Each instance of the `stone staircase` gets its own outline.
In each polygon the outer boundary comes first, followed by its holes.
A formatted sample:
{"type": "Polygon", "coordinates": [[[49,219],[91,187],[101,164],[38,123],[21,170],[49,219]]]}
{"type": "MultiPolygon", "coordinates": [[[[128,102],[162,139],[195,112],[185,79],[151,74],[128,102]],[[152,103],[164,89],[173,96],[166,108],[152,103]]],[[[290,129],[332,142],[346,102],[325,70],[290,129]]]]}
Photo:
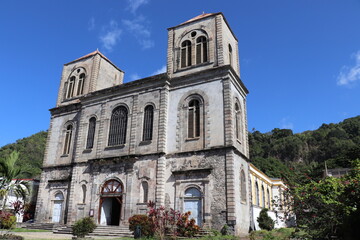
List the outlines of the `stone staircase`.
{"type": "Polygon", "coordinates": [[[97,228],[93,231],[95,232],[88,234],[91,236],[109,236],[126,237],[133,237],[133,233],[130,231],[128,227],[116,226],[97,226],[97,228]]]}
{"type": "MultiPolygon", "coordinates": [[[[133,237],[133,233],[127,228],[129,227],[111,226],[104,226],[98,225],[94,231],[95,232],[90,233],[89,236],[107,236],[126,237],[133,237]]],[[[72,226],[59,226],[53,229],[53,233],[58,234],[72,234],[72,226]]]]}
{"type": "Polygon", "coordinates": [[[53,223],[22,223],[21,226],[23,228],[31,229],[44,230],[53,231],[53,229],[57,226],[53,223]]]}

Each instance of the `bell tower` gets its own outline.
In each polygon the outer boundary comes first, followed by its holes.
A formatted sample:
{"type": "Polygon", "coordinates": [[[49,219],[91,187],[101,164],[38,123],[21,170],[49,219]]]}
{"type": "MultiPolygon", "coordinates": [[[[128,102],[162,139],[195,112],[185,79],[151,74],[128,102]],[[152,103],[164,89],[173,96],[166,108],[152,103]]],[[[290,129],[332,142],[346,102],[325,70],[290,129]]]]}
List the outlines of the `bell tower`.
{"type": "Polygon", "coordinates": [[[240,78],[240,73],[238,47],[238,41],[229,26],[223,14],[221,13],[204,13],[176,26],[168,29],[168,41],[167,64],[167,71],[170,77],[176,77],[203,70],[225,65],[231,65],[234,70],[240,78]]]}

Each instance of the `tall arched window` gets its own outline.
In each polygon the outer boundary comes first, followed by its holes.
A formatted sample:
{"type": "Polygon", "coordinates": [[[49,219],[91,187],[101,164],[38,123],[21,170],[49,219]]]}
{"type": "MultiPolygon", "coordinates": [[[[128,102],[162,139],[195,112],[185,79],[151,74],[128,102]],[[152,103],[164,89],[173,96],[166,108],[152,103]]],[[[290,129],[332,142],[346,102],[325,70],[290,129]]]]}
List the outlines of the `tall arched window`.
{"type": "Polygon", "coordinates": [[[67,154],[66,155],[70,153],[71,142],[72,138],[73,126],[71,124],[66,127],[64,143],[63,154],[67,154]]]}
{"type": "Polygon", "coordinates": [[[241,113],[240,109],[239,104],[237,101],[235,104],[235,131],[236,137],[239,141],[240,140],[241,134],[241,113]]]}
{"type": "Polygon", "coordinates": [[[229,63],[232,67],[233,65],[233,59],[232,48],[230,44],[228,45],[229,57],[229,63]]]}
{"type": "Polygon", "coordinates": [[[181,68],[187,67],[192,65],[191,56],[191,42],[189,40],[185,40],[187,41],[182,42],[181,47],[181,68]]]}
{"type": "Polygon", "coordinates": [[[203,63],[208,61],[207,51],[207,40],[205,36],[201,36],[197,38],[196,43],[196,63],[198,64],[203,63]]]}
{"type": "Polygon", "coordinates": [[[71,76],[69,81],[68,86],[66,98],[70,98],[74,96],[75,82],[76,78],[75,76],[71,76]]]}
{"type": "Polygon", "coordinates": [[[85,77],[85,73],[81,73],[79,77],[77,91],[77,95],[81,95],[83,94],[84,84],[85,77]]]}
{"type": "Polygon", "coordinates": [[[268,209],[272,208],[271,207],[270,194],[269,189],[267,189],[267,195],[268,205],[268,209]]]}
{"type": "Polygon", "coordinates": [[[83,192],[82,199],[82,203],[85,204],[86,198],[86,194],[87,188],[86,190],[86,185],[82,185],[82,194],[83,192]]]}
{"type": "Polygon", "coordinates": [[[127,109],[123,106],[119,106],[121,107],[118,107],[113,110],[110,122],[110,128],[109,135],[108,146],[114,146],[118,145],[125,144],[126,140],[127,123],[128,113],[127,109]]]}
{"type": "Polygon", "coordinates": [[[97,118],[94,117],[90,118],[89,122],[88,133],[87,138],[86,149],[92,149],[94,144],[95,131],[96,125],[96,119],[97,118]]]}
{"type": "Polygon", "coordinates": [[[266,200],[265,195],[264,187],[262,184],[262,190],[261,188],[262,192],[261,191],[262,195],[262,206],[265,207],[265,198],[266,200]]]}
{"type": "Polygon", "coordinates": [[[257,181],[255,184],[256,199],[256,205],[259,206],[260,204],[259,193],[259,189],[257,181]]]}
{"type": "Polygon", "coordinates": [[[196,99],[194,99],[190,101],[188,107],[188,138],[193,138],[200,137],[200,104],[198,100],[196,99]]]}
{"type": "Polygon", "coordinates": [[[246,200],[246,180],[244,170],[241,170],[240,176],[241,186],[240,185],[241,189],[241,202],[244,202],[245,204],[246,200]]]}
{"type": "Polygon", "coordinates": [[[143,203],[147,203],[148,201],[148,183],[145,181],[143,181],[141,185],[142,185],[142,199],[143,203]]]}
{"type": "Polygon", "coordinates": [[[154,109],[152,105],[149,105],[145,107],[144,114],[143,133],[143,141],[147,141],[152,140],[153,127],[154,109]]]}

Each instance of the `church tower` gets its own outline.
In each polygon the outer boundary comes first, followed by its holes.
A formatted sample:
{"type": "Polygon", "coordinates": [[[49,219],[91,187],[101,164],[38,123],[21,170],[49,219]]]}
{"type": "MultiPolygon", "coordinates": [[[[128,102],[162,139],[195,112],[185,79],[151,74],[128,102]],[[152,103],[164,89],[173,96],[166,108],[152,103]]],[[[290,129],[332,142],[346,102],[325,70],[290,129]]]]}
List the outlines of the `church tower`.
{"type": "Polygon", "coordinates": [[[231,65],[235,72],[240,76],[238,45],[238,41],[229,26],[225,18],[222,13],[204,13],[176,26],[168,29],[168,55],[167,60],[168,74],[173,77],[182,76],[190,73],[207,69],[219,66],[231,65]]]}

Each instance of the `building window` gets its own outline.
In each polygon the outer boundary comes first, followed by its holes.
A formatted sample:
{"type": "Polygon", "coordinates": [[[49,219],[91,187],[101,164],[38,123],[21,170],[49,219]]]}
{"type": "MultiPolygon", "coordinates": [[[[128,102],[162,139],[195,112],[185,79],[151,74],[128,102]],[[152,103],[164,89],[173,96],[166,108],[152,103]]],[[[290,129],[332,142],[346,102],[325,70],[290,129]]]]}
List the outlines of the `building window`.
{"type": "Polygon", "coordinates": [[[79,78],[77,91],[77,95],[82,95],[83,93],[84,86],[85,74],[83,73],[81,74],[80,74],[79,78]]]}
{"type": "Polygon", "coordinates": [[[241,202],[244,202],[245,204],[246,200],[246,180],[244,170],[241,170],[240,176],[241,186],[241,202]]]}
{"type": "Polygon", "coordinates": [[[67,95],[67,98],[69,98],[73,97],[74,93],[75,85],[75,78],[76,80],[75,76],[72,76],[69,81],[68,86],[67,93],[66,97],[67,95]]]}
{"type": "Polygon", "coordinates": [[[196,99],[194,99],[190,101],[188,107],[188,138],[193,138],[200,137],[200,104],[198,100],[196,99]]]}
{"type": "Polygon", "coordinates": [[[86,76],[85,69],[83,68],[77,68],[71,73],[68,81],[66,82],[65,83],[65,87],[66,91],[65,98],[70,98],[81,95],[84,93],[84,85],[86,76]]]}
{"type": "Polygon", "coordinates": [[[87,138],[86,149],[92,149],[94,144],[95,131],[96,125],[96,119],[97,118],[94,117],[90,118],[89,122],[88,133],[87,138]]]}
{"type": "Polygon", "coordinates": [[[148,183],[145,181],[143,181],[141,185],[142,185],[142,199],[143,203],[147,203],[148,201],[148,183]]]}
{"type": "Polygon", "coordinates": [[[103,186],[101,190],[101,194],[104,195],[122,194],[123,190],[123,186],[122,185],[119,181],[115,180],[108,180],[103,186]]]}
{"type": "Polygon", "coordinates": [[[208,61],[207,50],[208,52],[207,44],[207,40],[205,36],[201,36],[197,38],[196,43],[196,63],[198,64],[203,63],[208,61]]]}
{"type": "Polygon", "coordinates": [[[73,126],[71,124],[66,127],[64,143],[63,153],[64,155],[68,155],[70,152],[71,142],[72,138],[73,126]]]}
{"type": "Polygon", "coordinates": [[[270,194],[269,189],[267,189],[267,193],[268,205],[268,209],[271,209],[271,207],[270,194]]]}
{"type": "Polygon", "coordinates": [[[232,48],[230,44],[228,45],[229,57],[229,63],[232,67],[233,65],[233,59],[232,48]]]}
{"type": "Polygon", "coordinates": [[[187,67],[192,65],[191,57],[192,57],[191,43],[188,39],[181,44],[181,68],[187,67]]]}
{"type": "Polygon", "coordinates": [[[262,206],[265,207],[265,194],[264,187],[263,185],[261,191],[262,189],[262,206]]]}
{"type": "Polygon", "coordinates": [[[82,203],[85,204],[86,198],[86,192],[87,190],[85,185],[82,185],[82,192],[83,194],[82,199],[82,203]]]}
{"type": "Polygon", "coordinates": [[[255,186],[256,200],[256,205],[259,206],[260,206],[259,191],[258,183],[256,181],[255,186]]]}
{"type": "Polygon", "coordinates": [[[143,141],[147,141],[152,140],[153,125],[154,111],[154,107],[151,105],[149,105],[145,107],[144,115],[143,132],[143,141]]]}
{"type": "Polygon", "coordinates": [[[126,136],[127,126],[128,112],[126,108],[127,107],[121,106],[119,107],[118,107],[113,110],[110,122],[110,128],[109,135],[108,146],[114,146],[121,145],[126,143],[126,136]]]}
{"type": "Polygon", "coordinates": [[[240,109],[239,104],[237,101],[235,104],[235,129],[236,139],[240,140],[241,134],[241,113],[240,109]]]}

